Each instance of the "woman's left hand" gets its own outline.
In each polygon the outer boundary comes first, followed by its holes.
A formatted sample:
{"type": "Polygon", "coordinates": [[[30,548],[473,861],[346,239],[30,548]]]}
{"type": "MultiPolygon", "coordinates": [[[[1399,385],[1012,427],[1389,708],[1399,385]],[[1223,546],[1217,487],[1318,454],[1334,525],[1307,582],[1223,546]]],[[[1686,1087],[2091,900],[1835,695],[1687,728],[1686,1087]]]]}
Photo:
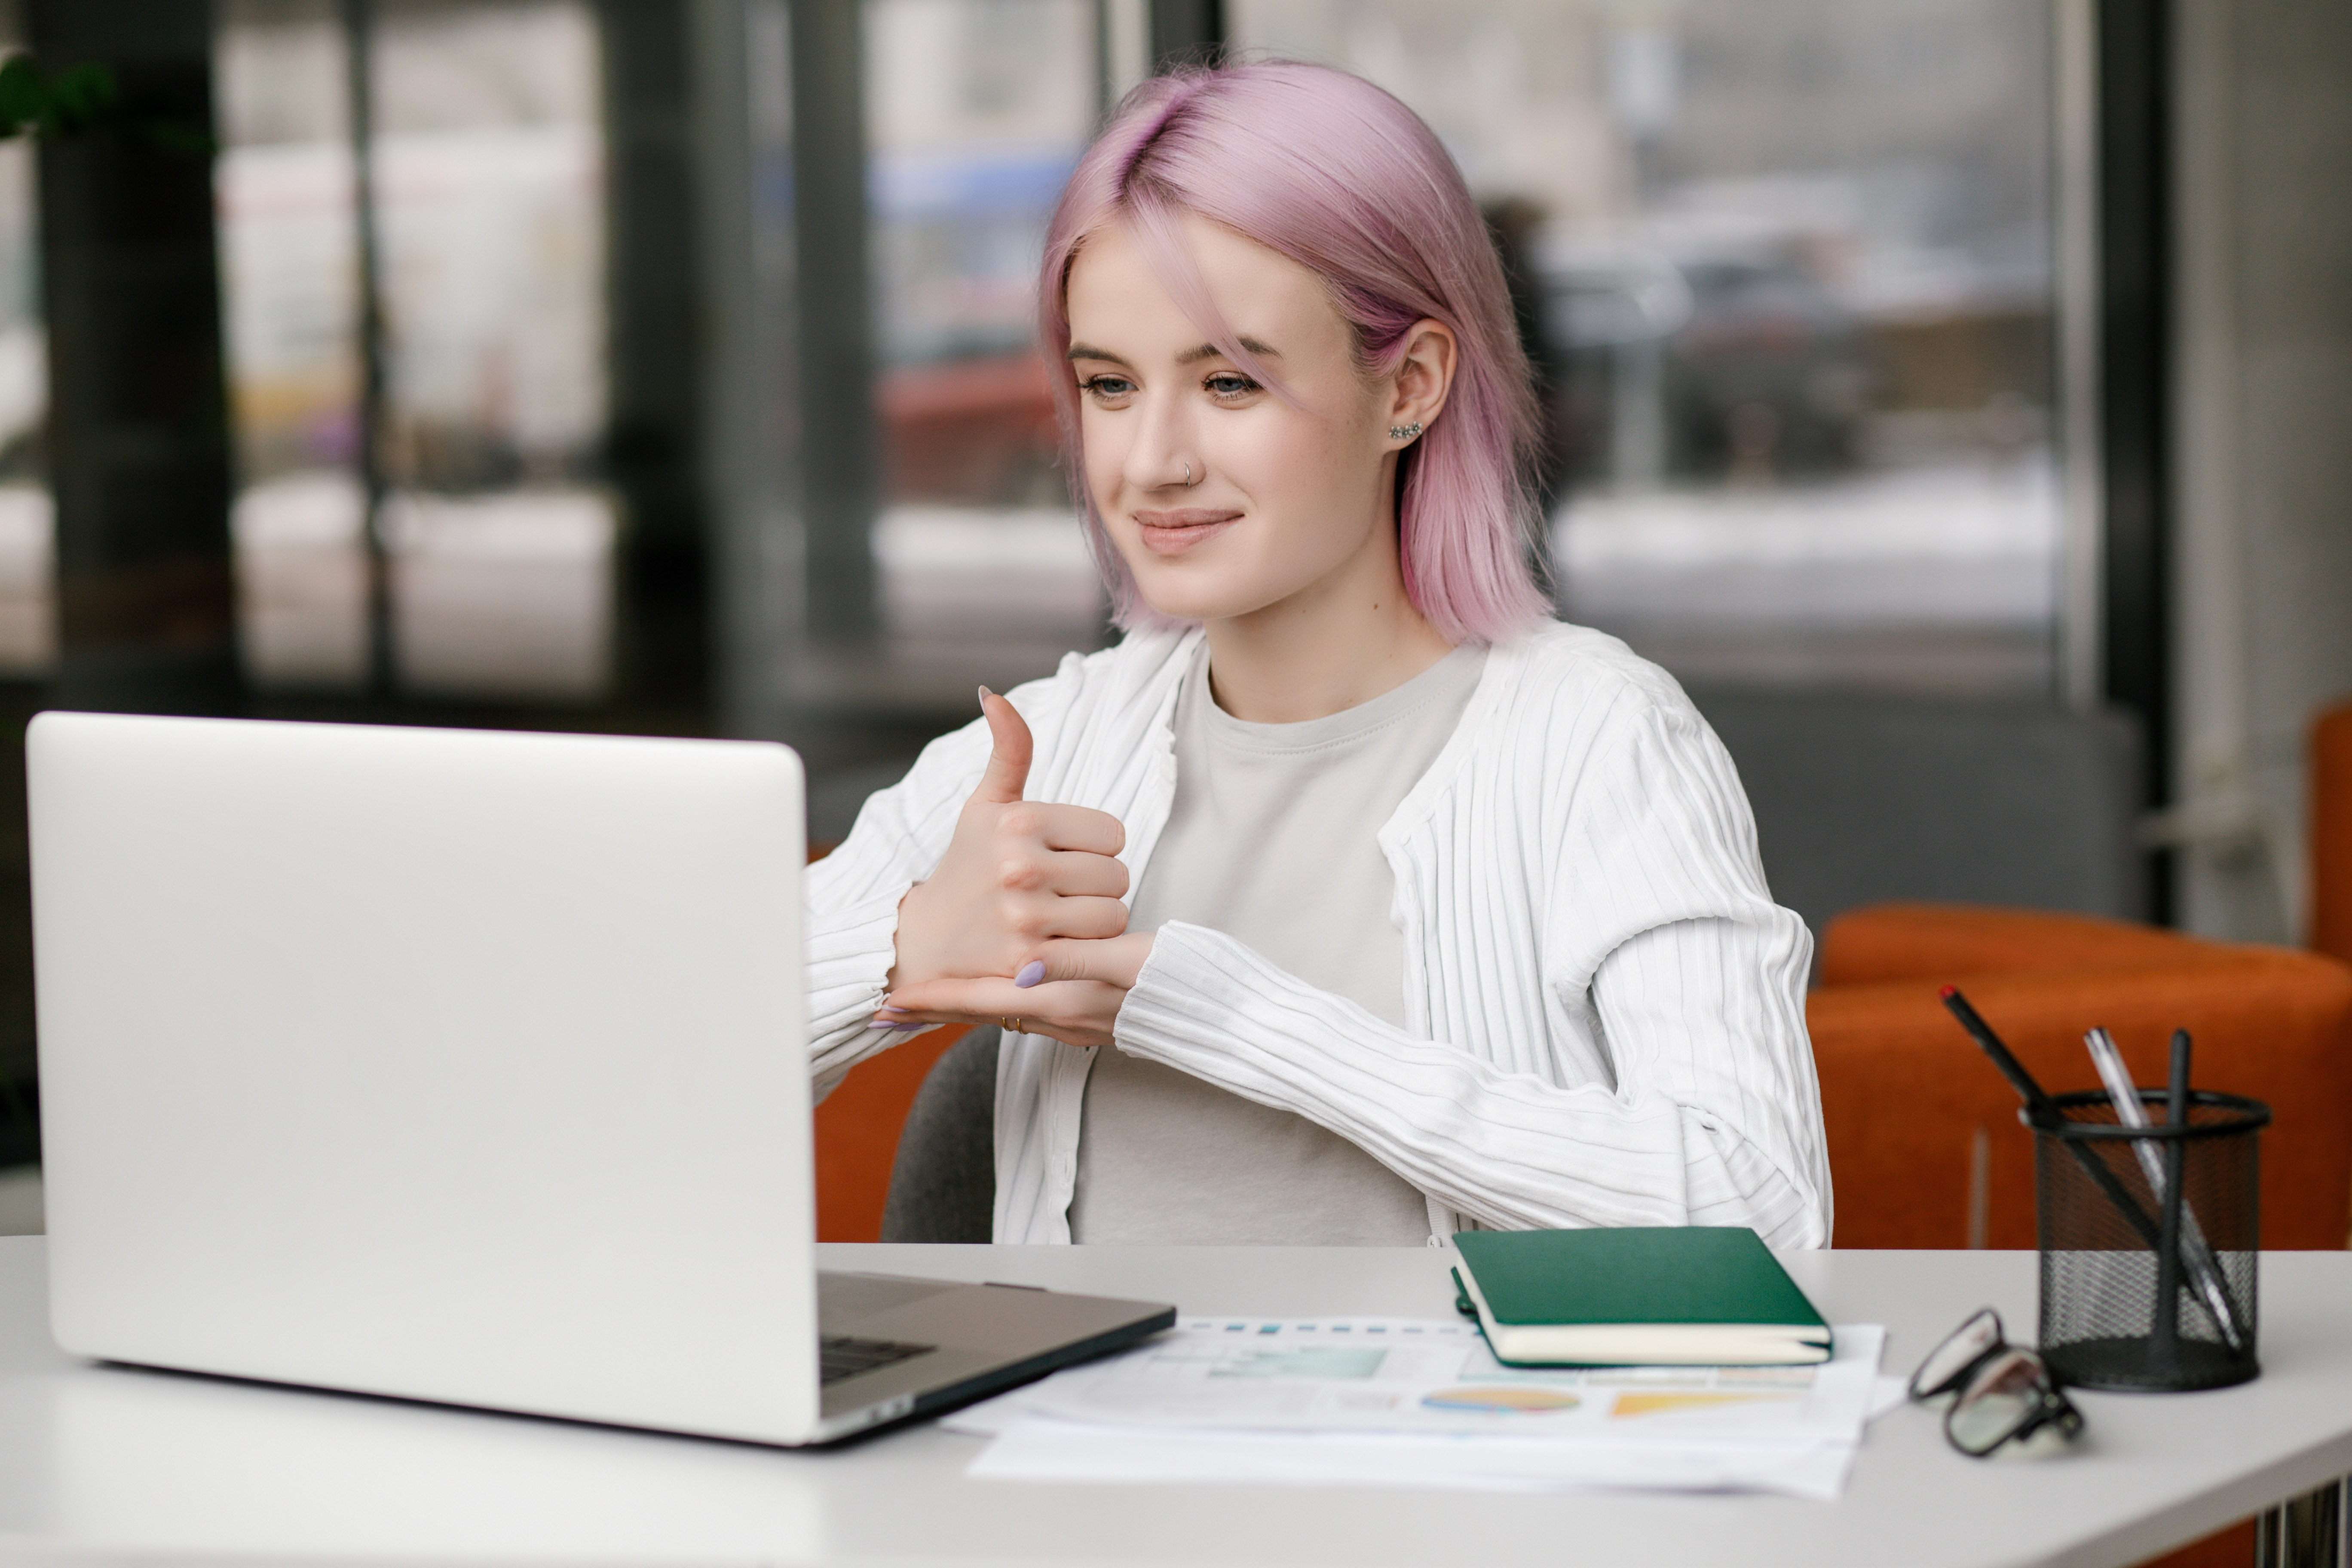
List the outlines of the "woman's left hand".
{"type": "Polygon", "coordinates": [[[1099,940],[1065,939],[1044,943],[1014,978],[939,978],[905,985],[892,992],[876,1016],[876,1026],[1005,1025],[1009,1019],[1018,1032],[1045,1035],[1074,1046],[1094,1047],[1112,1044],[1115,1018],[1151,951],[1152,932],[1132,932],[1099,940]]]}

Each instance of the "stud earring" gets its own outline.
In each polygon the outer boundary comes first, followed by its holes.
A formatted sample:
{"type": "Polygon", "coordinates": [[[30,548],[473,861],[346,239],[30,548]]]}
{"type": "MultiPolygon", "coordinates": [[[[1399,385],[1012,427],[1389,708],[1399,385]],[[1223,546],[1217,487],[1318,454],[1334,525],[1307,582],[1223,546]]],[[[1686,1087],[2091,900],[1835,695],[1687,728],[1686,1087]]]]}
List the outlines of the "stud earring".
{"type": "Polygon", "coordinates": [[[1389,427],[1388,435],[1391,439],[1409,441],[1418,437],[1423,432],[1424,426],[1420,421],[1406,426],[1392,426],[1389,427]]]}

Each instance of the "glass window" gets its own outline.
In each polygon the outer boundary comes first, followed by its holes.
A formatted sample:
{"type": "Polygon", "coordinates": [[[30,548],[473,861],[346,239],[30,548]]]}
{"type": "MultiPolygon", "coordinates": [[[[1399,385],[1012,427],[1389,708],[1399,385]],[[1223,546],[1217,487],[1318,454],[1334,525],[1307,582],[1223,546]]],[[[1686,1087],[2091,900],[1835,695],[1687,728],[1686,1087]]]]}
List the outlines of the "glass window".
{"type": "MultiPolygon", "coordinates": [[[[29,678],[46,673],[56,656],[56,617],[53,511],[42,458],[47,408],[47,358],[39,292],[36,154],[32,137],[21,136],[0,142],[0,678],[29,678]]],[[[0,5],[0,54],[13,54],[23,46],[15,6],[0,5]]]]}
{"type": "Polygon", "coordinates": [[[1049,210],[1093,127],[1097,96],[1093,5],[1087,0],[869,0],[866,12],[877,321],[882,368],[877,390],[886,502],[875,533],[886,626],[898,663],[953,673],[961,689],[976,676],[1001,684],[1048,672],[1065,650],[1099,646],[1103,601],[1059,466],[1046,370],[1033,347],[1034,280],[1049,210]]]}
{"type": "Polygon", "coordinates": [[[2053,449],[2050,19],[2044,8],[1997,0],[1464,0],[1439,9],[1402,0],[1232,0],[1236,45],[1345,66],[1390,88],[1427,118],[1459,159],[1516,270],[1521,316],[1546,392],[1550,531],[1563,609],[1696,680],[2048,693],[2053,689],[2061,510],[2053,449]]]}
{"type": "Polygon", "coordinates": [[[565,0],[499,5],[379,0],[375,61],[377,177],[388,360],[385,466],[394,573],[394,635],[403,682],[420,690],[595,698],[610,681],[615,513],[594,480],[604,420],[602,165],[597,35],[587,5],[565,0]]]}
{"type": "Polygon", "coordinates": [[[356,232],[344,39],[333,0],[271,4],[233,0],[216,12],[215,96],[221,150],[215,165],[225,331],[239,484],[231,521],[238,583],[239,643],[248,676],[261,686],[358,687],[368,678],[367,562],[362,540],[363,500],[356,468],[361,426],[356,232]]]}
{"type": "MultiPolygon", "coordinates": [[[[611,683],[617,510],[597,479],[605,420],[603,167],[598,37],[589,7],[573,0],[501,4],[379,0],[370,37],[371,137],[384,397],[376,444],[391,577],[392,647],[400,688],[415,694],[591,700],[611,683]]],[[[232,370],[243,482],[235,517],[247,664],[257,684],[354,686],[367,678],[368,646],[358,237],[341,7],[282,0],[235,0],[220,11],[223,153],[218,172],[232,370]]]]}

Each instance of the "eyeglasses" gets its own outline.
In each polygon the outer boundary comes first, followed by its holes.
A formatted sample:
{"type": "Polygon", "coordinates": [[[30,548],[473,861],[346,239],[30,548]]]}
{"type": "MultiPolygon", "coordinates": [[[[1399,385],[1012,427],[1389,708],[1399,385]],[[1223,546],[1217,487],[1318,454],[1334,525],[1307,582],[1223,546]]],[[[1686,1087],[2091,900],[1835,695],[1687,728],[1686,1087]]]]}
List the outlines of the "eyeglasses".
{"type": "Polygon", "coordinates": [[[1943,1419],[1947,1439],[1961,1453],[1981,1459],[2008,1447],[2013,1457],[2029,1457],[2063,1445],[2081,1433],[2084,1419],[2062,1391],[2046,1364],[2037,1353],[2008,1343],[1998,1313],[1989,1307],[1975,1313],[1924,1359],[1909,1383],[1909,1398],[1923,1405],[1950,1399],[1943,1419]]]}

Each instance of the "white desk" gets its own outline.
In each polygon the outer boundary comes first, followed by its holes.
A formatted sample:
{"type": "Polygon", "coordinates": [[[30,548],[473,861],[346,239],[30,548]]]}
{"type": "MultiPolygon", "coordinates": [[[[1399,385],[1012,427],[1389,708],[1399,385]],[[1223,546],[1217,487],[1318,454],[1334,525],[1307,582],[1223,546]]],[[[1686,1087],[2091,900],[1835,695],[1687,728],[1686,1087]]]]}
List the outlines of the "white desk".
{"type": "MultiPolygon", "coordinates": [[[[1762,1497],[1568,1496],[1259,1488],[1074,1486],[970,1480],[963,1473],[980,1441],[919,1426],[836,1451],[793,1452],[74,1363],[47,1339],[40,1238],[0,1240],[0,1552],[86,1560],[90,1548],[244,1559],[266,1552],[311,1558],[888,1563],[1629,1563],[1745,1568],[2131,1563],[2352,1471],[2352,1254],[2277,1254],[2264,1258],[2261,1306],[2264,1377],[2240,1390],[2165,1397],[2082,1394],[2090,1433],[2079,1454],[2034,1464],[1974,1463],[1948,1451],[1933,1416],[1906,1407],[1873,1426],[1843,1500],[1833,1505],[1762,1497]]],[[[1297,1316],[1354,1311],[1444,1316],[1452,1307],[1441,1254],[1406,1250],[833,1247],[827,1266],[1055,1286],[1175,1301],[1187,1310],[1297,1316]]],[[[1832,1321],[1886,1322],[1889,1367],[1903,1369],[1971,1308],[1990,1301],[2019,1331],[2031,1332],[2034,1297],[2032,1254],[1834,1252],[1792,1258],[1792,1271],[1832,1321]]]]}

